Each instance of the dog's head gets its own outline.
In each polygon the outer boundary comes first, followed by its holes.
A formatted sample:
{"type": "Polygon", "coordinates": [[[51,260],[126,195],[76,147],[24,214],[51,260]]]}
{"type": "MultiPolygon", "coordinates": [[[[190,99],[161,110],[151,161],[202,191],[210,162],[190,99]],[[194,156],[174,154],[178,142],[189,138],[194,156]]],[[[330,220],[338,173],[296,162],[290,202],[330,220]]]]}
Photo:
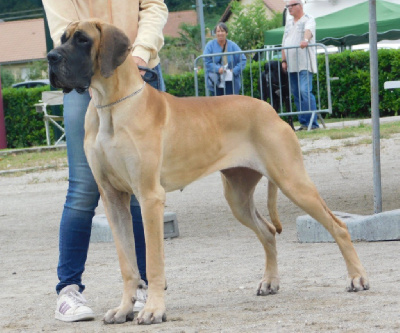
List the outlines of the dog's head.
{"type": "Polygon", "coordinates": [[[129,53],[131,46],[131,42],[124,32],[112,25],[97,20],[75,21],[68,26],[61,38],[61,45],[57,47],[48,53],[47,57],[49,65],[49,74],[51,85],[57,88],[62,88],[64,92],[69,92],[73,89],[81,93],[89,88],[93,74],[99,72],[103,77],[107,78],[111,76],[116,68],[124,62],[129,53]]]}
{"type": "Polygon", "coordinates": [[[265,75],[267,82],[268,82],[274,86],[278,86],[281,85],[283,86],[287,84],[287,74],[282,68],[281,62],[277,61],[269,61],[264,65],[265,75]]]}

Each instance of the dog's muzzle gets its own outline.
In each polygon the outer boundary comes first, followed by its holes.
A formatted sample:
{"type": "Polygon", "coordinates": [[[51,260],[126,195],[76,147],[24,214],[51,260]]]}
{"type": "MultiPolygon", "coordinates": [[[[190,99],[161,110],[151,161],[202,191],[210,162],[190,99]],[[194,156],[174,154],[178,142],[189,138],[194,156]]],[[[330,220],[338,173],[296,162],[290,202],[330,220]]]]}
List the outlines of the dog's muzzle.
{"type": "Polygon", "coordinates": [[[47,58],[49,66],[49,76],[50,82],[53,87],[63,89],[63,93],[69,93],[73,88],[79,93],[83,93],[89,88],[90,84],[90,78],[86,78],[79,75],[83,73],[74,73],[74,71],[71,71],[67,63],[66,57],[60,52],[56,49],[54,49],[47,54],[47,58]]]}

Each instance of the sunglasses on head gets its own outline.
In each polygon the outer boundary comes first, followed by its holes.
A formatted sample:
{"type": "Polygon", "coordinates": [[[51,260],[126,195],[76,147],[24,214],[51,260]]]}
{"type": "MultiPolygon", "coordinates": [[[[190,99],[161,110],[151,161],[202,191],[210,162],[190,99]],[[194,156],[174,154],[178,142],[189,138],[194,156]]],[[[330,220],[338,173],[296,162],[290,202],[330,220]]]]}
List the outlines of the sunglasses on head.
{"type": "Polygon", "coordinates": [[[287,5],[286,8],[289,9],[295,6],[301,4],[299,3],[294,3],[296,4],[287,5]]]}

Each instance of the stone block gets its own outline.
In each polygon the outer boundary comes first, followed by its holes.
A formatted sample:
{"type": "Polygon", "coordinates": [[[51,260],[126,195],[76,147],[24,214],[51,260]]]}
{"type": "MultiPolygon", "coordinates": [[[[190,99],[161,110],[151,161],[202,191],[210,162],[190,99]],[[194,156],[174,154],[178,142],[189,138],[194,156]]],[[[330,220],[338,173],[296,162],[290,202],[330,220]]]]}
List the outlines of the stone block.
{"type": "MultiPolygon", "coordinates": [[[[400,240],[400,209],[367,216],[346,213],[342,212],[334,212],[334,214],[344,222],[347,226],[350,234],[353,241],[379,241],[400,240]]],[[[297,234],[299,242],[309,243],[314,242],[334,242],[333,238],[325,228],[317,221],[308,215],[300,216],[296,219],[297,234]]]]}
{"type": "MultiPolygon", "coordinates": [[[[113,238],[112,233],[105,214],[94,215],[92,223],[92,228],[90,242],[94,243],[103,242],[112,242],[113,238]]],[[[178,237],[179,235],[178,220],[177,222],[176,214],[172,212],[164,212],[164,238],[171,238],[178,237]]]]}

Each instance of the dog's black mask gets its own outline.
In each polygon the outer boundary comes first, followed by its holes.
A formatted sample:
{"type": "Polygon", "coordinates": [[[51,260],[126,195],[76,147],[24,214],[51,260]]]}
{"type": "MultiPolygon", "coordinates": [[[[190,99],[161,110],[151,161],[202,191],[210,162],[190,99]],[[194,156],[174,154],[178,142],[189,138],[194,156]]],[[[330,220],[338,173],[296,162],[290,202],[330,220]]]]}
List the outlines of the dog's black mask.
{"type": "Polygon", "coordinates": [[[93,43],[92,39],[82,31],[76,30],[71,37],[64,33],[61,39],[62,44],[48,53],[47,57],[49,65],[49,77],[52,86],[56,88],[62,88],[64,93],[68,93],[74,88],[78,93],[82,93],[89,88],[93,74],[93,62],[91,58],[91,50],[93,43]]]}

